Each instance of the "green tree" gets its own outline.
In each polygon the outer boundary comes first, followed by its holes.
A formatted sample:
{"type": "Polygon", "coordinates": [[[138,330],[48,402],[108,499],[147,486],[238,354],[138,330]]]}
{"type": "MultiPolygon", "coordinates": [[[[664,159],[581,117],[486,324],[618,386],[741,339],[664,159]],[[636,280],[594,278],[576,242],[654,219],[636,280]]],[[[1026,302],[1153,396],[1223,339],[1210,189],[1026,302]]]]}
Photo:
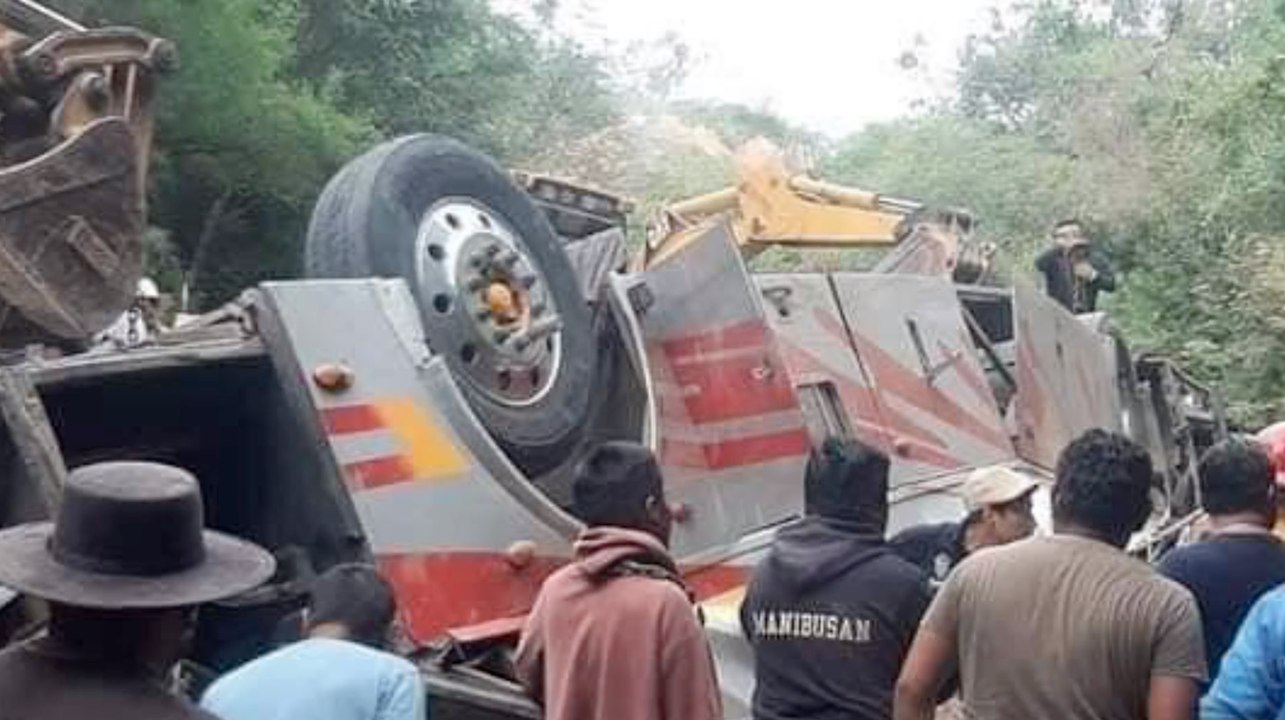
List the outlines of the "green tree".
{"type": "Polygon", "coordinates": [[[158,124],[150,221],[167,229],[199,304],[208,306],[228,298],[248,281],[296,273],[305,220],[317,191],[337,166],[375,135],[368,123],[340,112],[313,88],[286,75],[293,50],[290,30],[273,24],[281,19],[274,5],[248,0],[191,3],[178,0],[103,0],[84,4],[85,16],[135,25],[175,42],[180,50],[180,70],[164,80],[156,105],[158,124]]]}
{"type": "Polygon", "coordinates": [[[493,12],[484,0],[437,0],[433,2],[387,2],[380,0],[279,0],[292,3],[298,22],[296,66],[298,74],[317,86],[330,88],[339,106],[352,113],[367,115],[387,136],[426,131],[448,134],[504,159],[522,158],[597,129],[615,119],[615,106],[603,58],[596,57],[569,40],[529,28],[511,18],[493,12]]]}
{"type": "Polygon", "coordinates": [[[165,82],[159,99],[151,220],[165,230],[199,306],[217,305],[256,280],[297,274],[308,213],[322,186],[339,166],[382,136],[428,131],[453,135],[509,162],[531,156],[615,121],[617,101],[605,59],[588,53],[571,41],[492,12],[483,0],[388,2],[381,0],[231,0],[195,3],[180,0],[87,0],[65,8],[85,18],[132,24],[178,43],[182,68],[165,82]]]}
{"type": "Polygon", "coordinates": [[[936,203],[965,205],[981,217],[980,234],[999,243],[1018,274],[1030,273],[1030,260],[1054,219],[1074,214],[1085,219],[1123,272],[1122,288],[1107,303],[1136,346],[1171,354],[1229,395],[1234,418],[1251,426],[1279,417],[1285,409],[1285,349],[1280,205],[1285,196],[1285,88],[1278,48],[1285,46],[1285,4],[1272,0],[1236,2],[1121,0],[1104,13],[1099,3],[1048,0],[1029,4],[1015,21],[971,40],[964,51],[955,95],[926,115],[871,128],[843,142],[824,170],[843,180],[936,203]]]}

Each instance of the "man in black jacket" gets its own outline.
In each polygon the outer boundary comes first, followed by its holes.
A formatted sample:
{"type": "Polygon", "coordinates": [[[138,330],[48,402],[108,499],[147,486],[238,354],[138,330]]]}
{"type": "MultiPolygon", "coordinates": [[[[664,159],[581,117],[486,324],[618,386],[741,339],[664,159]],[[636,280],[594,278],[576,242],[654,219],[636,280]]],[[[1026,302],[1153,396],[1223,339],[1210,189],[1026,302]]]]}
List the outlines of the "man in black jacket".
{"type": "Polygon", "coordinates": [[[1044,275],[1046,293],[1074,314],[1096,312],[1097,295],[1100,291],[1113,292],[1116,286],[1114,275],[1105,257],[1090,245],[1078,220],[1062,220],[1054,226],[1053,233],[1054,245],[1036,258],[1035,267],[1044,275]]]}
{"type": "Polygon", "coordinates": [[[1157,570],[1191,590],[1200,609],[1210,682],[1216,679],[1222,658],[1230,646],[1250,609],[1260,597],[1285,581],[1285,543],[1271,532],[1277,516],[1277,491],[1272,463],[1264,448],[1254,442],[1233,438],[1217,443],[1201,458],[1198,469],[1201,505],[1208,514],[1209,534],[1201,541],[1173,549],[1161,559],[1157,570]]]}
{"type": "Polygon", "coordinates": [[[1028,537],[1037,528],[1032,506],[1032,497],[1038,485],[1031,477],[1002,466],[989,466],[972,471],[962,486],[962,495],[968,514],[961,522],[920,525],[908,528],[889,540],[892,550],[927,574],[934,587],[944,582],[951,570],[969,555],[983,548],[1006,544],[1028,537]]]}
{"type": "Polygon", "coordinates": [[[741,608],[741,624],[755,652],[756,684],[753,699],[753,717],[757,720],[851,720],[856,719],[885,720],[891,715],[894,684],[930,594],[926,578],[912,565],[892,553],[884,539],[887,519],[888,457],[862,444],[830,439],[809,460],[805,482],[806,518],[780,531],[767,558],[757,567],[741,608]]]}

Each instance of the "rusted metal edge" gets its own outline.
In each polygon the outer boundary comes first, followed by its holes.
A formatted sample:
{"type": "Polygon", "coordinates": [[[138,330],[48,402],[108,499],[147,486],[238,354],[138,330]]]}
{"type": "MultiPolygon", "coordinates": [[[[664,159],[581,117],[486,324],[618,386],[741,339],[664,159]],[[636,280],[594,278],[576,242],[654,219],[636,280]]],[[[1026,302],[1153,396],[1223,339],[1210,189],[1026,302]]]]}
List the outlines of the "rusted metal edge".
{"type": "Polygon", "coordinates": [[[176,346],[147,346],[118,351],[91,352],[53,360],[38,360],[22,366],[37,386],[60,385],[87,382],[106,376],[124,375],[190,367],[218,363],[256,361],[265,358],[267,352],[262,341],[256,337],[195,342],[176,346]]]}
{"type": "Polygon", "coordinates": [[[20,368],[0,369],[0,415],[9,433],[18,455],[26,470],[25,475],[36,484],[46,515],[51,515],[60,495],[60,489],[67,473],[59,445],[32,377],[20,368]]]}
{"type": "Polygon", "coordinates": [[[344,474],[332,450],[319,413],[313,402],[309,387],[310,379],[298,364],[288,330],[280,316],[275,295],[261,287],[242,297],[248,312],[253,315],[256,328],[262,341],[261,347],[270,360],[289,413],[300,424],[317,456],[319,464],[323,471],[317,481],[330,496],[338,509],[342,526],[334,529],[335,536],[343,538],[344,552],[354,551],[369,563],[374,560],[370,545],[351,497],[344,483],[344,474]]]}
{"type": "Polygon", "coordinates": [[[428,664],[421,665],[422,675],[429,696],[438,702],[447,701],[487,711],[502,713],[505,717],[538,720],[541,716],[540,710],[516,684],[472,668],[458,666],[446,671],[428,664]]]}

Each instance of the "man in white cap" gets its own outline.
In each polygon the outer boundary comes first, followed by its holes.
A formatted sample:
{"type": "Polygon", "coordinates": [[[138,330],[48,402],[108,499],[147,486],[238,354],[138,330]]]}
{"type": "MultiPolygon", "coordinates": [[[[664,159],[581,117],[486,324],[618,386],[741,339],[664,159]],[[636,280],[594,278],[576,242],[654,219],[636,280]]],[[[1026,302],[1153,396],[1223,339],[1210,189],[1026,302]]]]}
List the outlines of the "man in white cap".
{"type": "Polygon", "coordinates": [[[1010,543],[1031,535],[1036,525],[1032,510],[1031,498],[1038,485],[1031,477],[1002,466],[990,466],[973,471],[963,485],[962,494],[968,514],[962,521],[915,526],[903,531],[889,541],[894,552],[922,569],[934,584],[942,583],[954,567],[968,555],[982,548],[1010,543]]]}
{"type": "Polygon", "coordinates": [[[161,329],[160,320],[160,306],[161,298],[158,287],[152,279],[143,276],[138,282],[133,304],[113,322],[113,324],[99,334],[97,341],[100,346],[109,346],[119,349],[137,346],[145,343],[161,329]]]}

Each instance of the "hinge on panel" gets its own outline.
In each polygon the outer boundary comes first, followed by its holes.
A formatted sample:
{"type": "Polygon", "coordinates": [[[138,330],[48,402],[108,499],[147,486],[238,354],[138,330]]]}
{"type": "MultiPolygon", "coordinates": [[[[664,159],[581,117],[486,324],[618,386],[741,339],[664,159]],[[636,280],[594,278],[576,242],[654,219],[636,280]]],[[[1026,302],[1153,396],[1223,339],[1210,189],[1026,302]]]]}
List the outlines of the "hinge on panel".
{"type": "Polygon", "coordinates": [[[789,316],[791,311],[789,304],[789,300],[793,293],[793,288],[789,286],[777,286],[765,287],[761,289],[761,294],[763,298],[769,302],[781,318],[785,318],[789,316]]]}
{"type": "Polygon", "coordinates": [[[930,386],[935,384],[936,379],[964,356],[962,350],[956,349],[952,351],[940,362],[933,364],[928,355],[918,324],[914,318],[907,318],[906,322],[909,333],[920,363],[923,377],[930,386]]]}
{"type": "Polygon", "coordinates": [[[655,296],[645,282],[640,282],[633,285],[626,291],[628,300],[631,308],[636,315],[641,316],[655,303],[655,296]]]}

